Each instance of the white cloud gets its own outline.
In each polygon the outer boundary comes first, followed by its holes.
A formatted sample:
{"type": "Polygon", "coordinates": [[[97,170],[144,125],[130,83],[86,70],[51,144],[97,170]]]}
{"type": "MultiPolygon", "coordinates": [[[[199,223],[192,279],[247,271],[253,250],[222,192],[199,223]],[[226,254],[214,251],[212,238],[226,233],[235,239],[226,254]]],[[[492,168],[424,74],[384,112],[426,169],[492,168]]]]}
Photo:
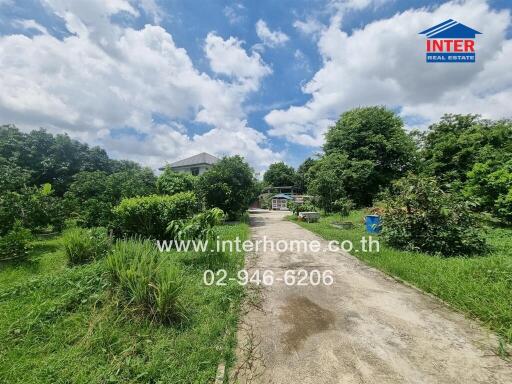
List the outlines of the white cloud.
{"type": "Polygon", "coordinates": [[[509,11],[492,11],[485,0],[452,1],[436,8],[409,10],[384,20],[375,21],[349,34],[342,30],[341,18],[334,18],[329,26],[322,31],[318,43],[318,48],[323,60],[323,66],[303,88],[304,93],[312,96],[306,104],[271,111],[264,119],[271,126],[270,135],[284,137],[290,141],[306,145],[319,146],[323,143],[323,135],[329,125],[345,110],[362,105],[386,104],[390,107],[401,107],[401,116],[424,120],[427,124],[438,118],[444,113],[479,113],[487,117],[499,118],[511,115],[509,106],[512,99],[512,75],[509,68],[512,57],[512,41],[505,38],[505,33],[511,22],[509,11]],[[469,64],[425,64],[425,41],[417,32],[452,17],[482,32],[477,38],[477,62],[469,64]]]}
{"type": "Polygon", "coordinates": [[[0,93],[0,123],[12,122],[27,130],[42,126],[53,132],[68,132],[72,136],[96,144],[104,145],[115,156],[137,160],[154,167],[204,150],[216,155],[242,154],[258,169],[283,156],[269,148],[266,136],[248,125],[242,105],[250,93],[258,89],[260,80],[271,71],[256,53],[248,55],[235,38],[225,40],[215,35],[209,35],[212,51],[210,60],[215,71],[231,77],[227,79],[214,78],[196,69],[185,49],[177,47],[171,35],[160,26],[148,25],[139,30],[120,26],[113,23],[109,17],[119,12],[138,13],[131,2],[120,0],[98,1],[46,0],[44,5],[64,19],[67,27],[73,34],[61,40],[47,33],[30,37],[19,35],[0,36],[0,88],[8,91],[0,93]],[[204,133],[187,132],[175,121],[193,121],[210,125],[204,133]],[[244,66],[213,64],[219,51],[227,56],[243,60],[244,66]],[[114,139],[110,134],[110,130],[131,127],[145,139],[129,134],[114,139]],[[155,114],[165,117],[166,124],[152,120],[155,114]]]}
{"type": "Polygon", "coordinates": [[[260,19],[256,24],[256,32],[258,36],[263,43],[265,45],[269,47],[275,47],[284,45],[289,39],[287,35],[280,31],[279,30],[273,31],[270,30],[267,25],[266,22],[260,19]]]}
{"type": "Polygon", "coordinates": [[[260,56],[257,52],[253,52],[250,56],[242,47],[242,42],[235,38],[231,37],[225,40],[213,33],[209,33],[206,38],[205,51],[206,55],[210,62],[210,66],[214,72],[237,78],[239,81],[248,85],[249,89],[254,90],[258,88],[261,78],[271,73],[271,69],[262,61],[260,56]]]}
{"type": "Polygon", "coordinates": [[[230,24],[236,24],[240,23],[245,19],[245,15],[242,13],[245,9],[245,7],[241,4],[238,3],[224,7],[223,12],[227,19],[230,24]]]}
{"type": "MultiPolygon", "coordinates": [[[[159,24],[164,16],[166,14],[165,13],[157,3],[156,0],[138,0],[138,4],[141,9],[149,16],[153,19],[154,23],[159,24]]],[[[134,0],[132,0],[133,3],[134,0]]]]}
{"type": "Polygon", "coordinates": [[[324,29],[324,25],[317,20],[313,18],[309,18],[304,21],[300,20],[296,20],[292,25],[302,33],[306,35],[316,36],[317,35],[324,29]]]}
{"type": "Polygon", "coordinates": [[[12,25],[26,30],[36,30],[44,34],[48,34],[48,32],[46,28],[35,21],[36,20],[30,19],[31,20],[25,19],[15,19],[17,20],[13,20],[12,25]]]}

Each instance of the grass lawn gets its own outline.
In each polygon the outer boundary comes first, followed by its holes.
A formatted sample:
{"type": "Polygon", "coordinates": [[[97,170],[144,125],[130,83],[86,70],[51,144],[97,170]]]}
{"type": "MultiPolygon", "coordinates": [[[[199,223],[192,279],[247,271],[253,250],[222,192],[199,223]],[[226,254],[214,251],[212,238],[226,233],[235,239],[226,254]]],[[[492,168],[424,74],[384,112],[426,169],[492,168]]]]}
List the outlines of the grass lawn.
{"type": "MultiPolygon", "coordinates": [[[[228,365],[234,361],[235,336],[239,307],[244,291],[236,282],[228,282],[227,286],[204,286],[202,280],[205,267],[204,255],[196,253],[164,253],[163,257],[171,257],[186,270],[187,282],[183,295],[188,309],[188,319],[179,325],[162,325],[145,320],[120,303],[110,286],[105,270],[104,260],[77,267],[68,267],[58,237],[50,240],[40,240],[36,242],[29,261],[21,263],[0,263],[0,383],[208,383],[215,377],[217,366],[220,361],[227,361],[228,365]]],[[[221,226],[220,235],[222,239],[247,238],[249,228],[244,224],[221,226]]],[[[243,266],[243,254],[233,252],[223,259],[222,267],[231,274],[243,266]]]]}
{"type": "MultiPolygon", "coordinates": [[[[422,289],[439,297],[455,307],[482,321],[495,331],[506,341],[512,342],[512,229],[496,228],[488,228],[487,240],[493,249],[489,254],[470,258],[457,257],[443,258],[415,252],[398,251],[380,242],[380,252],[365,253],[352,251],[352,254],[367,263],[389,274],[400,278],[422,289]]],[[[335,228],[330,225],[333,221],[340,221],[340,216],[325,216],[317,223],[297,222],[302,226],[329,240],[351,240],[357,249],[362,236],[369,237],[365,232],[363,221],[364,211],[353,211],[350,216],[342,219],[344,221],[352,221],[356,226],[352,229],[346,230],[335,228]]]]}

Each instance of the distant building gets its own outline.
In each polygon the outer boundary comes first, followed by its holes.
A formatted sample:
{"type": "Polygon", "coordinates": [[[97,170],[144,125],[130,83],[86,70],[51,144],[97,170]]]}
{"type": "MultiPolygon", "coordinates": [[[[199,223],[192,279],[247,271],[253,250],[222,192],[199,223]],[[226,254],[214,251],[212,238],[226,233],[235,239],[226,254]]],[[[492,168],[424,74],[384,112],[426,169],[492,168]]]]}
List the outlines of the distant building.
{"type": "Polygon", "coordinates": [[[287,194],[281,193],[280,193],[273,196],[272,197],[271,202],[271,206],[272,210],[288,210],[288,206],[287,205],[289,201],[294,201],[293,197],[287,194]]]}
{"type": "Polygon", "coordinates": [[[167,165],[175,172],[184,172],[189,173],[196,176],[204,173],[216,163],[220,160],[220,159],[210,154],[204,152],[185,159],[183,159],[167,165]]]}

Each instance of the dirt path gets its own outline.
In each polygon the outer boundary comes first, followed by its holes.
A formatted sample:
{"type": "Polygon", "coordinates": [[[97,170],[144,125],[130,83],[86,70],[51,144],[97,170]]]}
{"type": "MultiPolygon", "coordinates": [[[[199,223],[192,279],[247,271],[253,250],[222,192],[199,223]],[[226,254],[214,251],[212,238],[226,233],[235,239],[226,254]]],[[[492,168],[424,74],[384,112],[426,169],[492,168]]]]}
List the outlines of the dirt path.
{"type": "MultiPolygon", "coordinates": [[[[286,253],[258,252],[249,256],[247,267],[251,270],[272,270],[276,279],[287,270],[302,268],[308,270],[332,270],[335,282],[330,286],[288,286],[277,280],[272,286],[264,288],[249,301],[239,333],[238,362],[232,373],[232,381],[244,383],[288,383],[292,384],[323,383],[465,383],[512,383],[512,366],[495,355],[497,342],[494,337],[476,323],[451,310],[438,301],[399,283],[347,254],[337,253],[286,253]]],[[[251,216],[253,241],[266,236],[274,241],[296,239],[319,240],[323,248],[327,248],[327,242],[296,224],[283,220],[284,213],[270,212],[251,216]]]]}

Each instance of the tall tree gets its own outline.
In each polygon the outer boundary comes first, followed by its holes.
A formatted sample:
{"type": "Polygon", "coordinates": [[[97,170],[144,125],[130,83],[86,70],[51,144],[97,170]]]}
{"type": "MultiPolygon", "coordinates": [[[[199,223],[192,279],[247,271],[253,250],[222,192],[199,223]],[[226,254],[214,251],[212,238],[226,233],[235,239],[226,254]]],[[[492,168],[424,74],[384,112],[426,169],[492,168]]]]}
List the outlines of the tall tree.
{"type": "Polygon", "coordinates": [[[317,160],[315,160],[310,157],[308,157],[298,168],[296,173],[297,177],[296,176],[297,184],[297,188],[304,193],[308,192],[308,188],[310,181],[308,176],[308,172],[311,167],[315,164],[317,160]]]}
{"type": "Polygon", "coordinates": [[[334,152],[326,155],[317,161],[308,171],[308,178],[311,180],[309,186],[309,192],[317,197],[319,206],[328,212],[333,211],[335,201],[344,198],[349,198],[359,205],[368,205],[371,201],[371,196],[368,192],[371,188],[372,179],[374,178],[374,166],[371,160],[352,160],[348,158],[347,154],[340,152],[334,152]]]}
{"type": "Polygon", "coordinates": [[[268,185],[275,186],[292,186],[296,185],[297,177],[294,168],[285,164],[284,162],[277,162],[270,165],[268,169],[264,174],[263,178],[264,182],[268,185]]]}
{"type": "MultiPolygon", "coordinates": [[[[413,140],[404,130],[402,120],[393,112],[383,107],[374,106],[372,107],[356,108],[343,113],[335,125],[328,130],[324,150],[327,155],[335,153],[342,153],[352,162],[368,162],[371,166],[371,173],[362,196],[350,196],[356,201],[370,204],[374,196],[382,189],[390,185],[391,181],[401,177],[411,170],[415,169],[417,165],[417,149],[413,140]]],[[[359,165],[350,169],[360,169],[359,165]]],[[[368,170],[362,170],[365,176],[368,170]]]]}
{"type": "Polygon", "coordinates": [[[456,115],[448,114],[443,116],[439,122],[430,126],[425,139],[425,147],[423,153],[427,173],[436,177],[446,183],[465,183],[468,173],[476,163],[491,162],[490,172],[494,172],[501,164],[512,157],[512,122],[508,120],[501,120],[497,121],[483,120],[477,115],[456,115]]]}

